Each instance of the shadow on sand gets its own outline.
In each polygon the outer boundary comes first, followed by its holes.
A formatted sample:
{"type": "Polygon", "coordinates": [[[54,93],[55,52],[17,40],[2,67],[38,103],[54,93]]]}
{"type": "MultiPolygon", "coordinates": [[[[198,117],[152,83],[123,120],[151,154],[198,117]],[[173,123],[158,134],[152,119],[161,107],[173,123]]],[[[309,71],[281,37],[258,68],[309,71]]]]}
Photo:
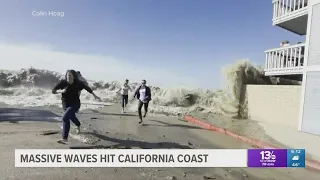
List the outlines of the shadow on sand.
{"type": "Polygon", "coordinates": [[[150,121],[159,123],[161,124],[144,124],[141,126],[153,126],[168,127],[178,127],[188,129],[196,129],[207,130],[196,126],[187,125],[179,124],[172,124],[164,122],[157,120],[147,120],[150,121]]]}
{"type": "Polygon", "coordinates": [[[60,120],[60,116],[54,113],[47,110],[23,109],[25,108],[0,108],[0,122],[5,122],[18,123],[18,121],[37,121],[52,122],[56,122],[60,120]]]}
{"type": "Polygon", "coordinates": [[[111,148],[118,149],[131,149],[135,147],[137,148],[146,149],[192,149],[192,148],[186,145],[182,145],[174,142],[147,142],[135,140],[125,140],[108,137],[104,135],[100,134],[96,132],[85,132],[84,134],[92,135],[102,140],[114,143],[118,143],[116,145],[102,146],[104,145],[88,146],[78,146],[70,147],[70,149],[113,149],[111,148]]]}
{"type": "Polygon", "coordinates": [[[95,103],[87,103],[83,102],[80,104],[85,105],[91,105],[104,106],[111,106],[111,104],[95,103]]]}
{"type": "Polygon", "coordinates": [[[136,117],[138,116],[134,114],[122,113],[108,113],[102,112],[95,110],[90,110],[94,113],[86,112],[80,113],[83,114],[91,114],[96,113],[100,115],[104,115],[117,116],[127,116],[132,117],[136,117]]]}

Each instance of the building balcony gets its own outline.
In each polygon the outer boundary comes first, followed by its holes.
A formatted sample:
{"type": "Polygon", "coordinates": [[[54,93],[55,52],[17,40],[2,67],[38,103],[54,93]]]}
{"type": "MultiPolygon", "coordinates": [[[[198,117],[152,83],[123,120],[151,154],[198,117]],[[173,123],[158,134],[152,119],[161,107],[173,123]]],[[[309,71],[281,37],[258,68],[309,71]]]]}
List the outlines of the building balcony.
{"type": "Polygon", "coordinates": [[[306,35],[307,30],[308,14],[308,9],[309,1],[311,0],[273,0],[273,24],[274,26],[278,26],[282,28],[297,34],[300,35],[306,35]]]}
{"type": "Polygon", "coordinates": [[[264,71],[266,76],[274,76],[289,75],[293,75],[302,74],[304,65],[304,58],[305,44],[297,44],[295,45],[290,45],[283,47],[269,50],[265,51],[266,57],[265,62],[265,66],[264,71]]]}

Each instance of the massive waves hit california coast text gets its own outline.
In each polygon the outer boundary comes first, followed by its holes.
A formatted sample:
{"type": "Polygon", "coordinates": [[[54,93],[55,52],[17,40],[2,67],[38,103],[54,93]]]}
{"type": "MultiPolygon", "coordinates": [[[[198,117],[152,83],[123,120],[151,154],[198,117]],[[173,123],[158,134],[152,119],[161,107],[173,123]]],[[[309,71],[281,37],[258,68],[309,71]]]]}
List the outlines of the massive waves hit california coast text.
{"type": "MultiPolygon", "coordinates": [[[[261,68],[254,67],[248,61],[244,60],[224,68],[223,72],[229,85],[227,89],[214,91],[199,89],[161,89],[158,87],[151,87],[152,91],[153,99],[150,106],[150,112],[178,115],[195,111],[200,111],[207,113],[223,114],[232,116],[239,115],[239,111],[242,85],[247,84],[277,84],[278,79],[266,79],[262,74],[261,68]]],[[[0,71],[0,102],[10,105],[33,107],[46,106],[60,106],[60,101],[61,95],[55,95],[51,93],[51,89],[64,75],[51,71],[31,68],[15,71],[0,71]]],[[[90,85],[103,100],[105,103],[118,103],[120,100],[120,95],[116,93],[122,82],[115,82],[89,81],[90,85]]],[[[84,91],[81,96],[81,101],[87,104],[95,103],[91,95],[84,91]]],[[[129,110],[136,111],[136,101],[132,101],[129,106],[129,110]]],[[[136,88],[139,83],[131,83],[131,88],[136,88]]],[[[94,108],[99,106],[84,106],[81,108],[94,108]]]]}

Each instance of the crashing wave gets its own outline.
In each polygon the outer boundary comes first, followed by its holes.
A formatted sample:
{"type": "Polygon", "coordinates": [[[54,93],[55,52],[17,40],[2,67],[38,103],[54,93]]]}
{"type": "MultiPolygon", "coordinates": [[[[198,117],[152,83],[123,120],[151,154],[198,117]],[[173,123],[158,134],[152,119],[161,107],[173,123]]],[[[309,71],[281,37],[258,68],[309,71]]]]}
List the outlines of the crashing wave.
{"type": "Polygon", "coordinates": [[[47,88],[52,86],[52,85],[57,83],[63,77],[62,75],[58,73],[53,71],[43,70],[32,68],[28,68],[30,69],[22,69],[19,71],[8,71],[4,70],[0,71],[0,87],[4,87],[6,88],[10,87],[25,86],[30,87],[28,86],[33,86],[41,88],[47,88]]]}
{"type": "MultiPolygon", "coordinates": [[[[244,109],[245,103],[241,101],[242,95],[242,89],[245,84],[300,84],[300,81],[285,80],[278,78],[264,76],[261,67],[253,66],[247,59],[231,65],[225,67],[223,72],[228,82],[228,88],[224,90],[218,90],[214,91],[201,89],[188,89],[184,88],[168,89],[164,89],[157,87],[151,87],[153,99],[150,103],[150,112],[178,115],[195,111],[201,111],[207,113],[223,114],[233,116],[244,116],[239,109],[244,109]]],[[[60,104],[60,95],[55,95],[51,93],[51,88],[60,80],[65,76],[56,72],[32,68],[15,71],[0,71],[0,101],[10,105],[33,106],[51,106],[60,104]]],[[[103,100],[104,102],[113,103],[119,103],[121,99],[120,95],[115,92],[120,88],[122,83],[115,81],[110,82],[96,81],[88,81],[90,85],[103,100]]],[[[81,95],[82,102],[94,102],[93,97],[84,91],[81,95]]],[[[136,101],[132,101],[128,108],[136,112],[136,101]]],[[[130,86],[134,89],[140,84],[131,82],[130,86]]]]}

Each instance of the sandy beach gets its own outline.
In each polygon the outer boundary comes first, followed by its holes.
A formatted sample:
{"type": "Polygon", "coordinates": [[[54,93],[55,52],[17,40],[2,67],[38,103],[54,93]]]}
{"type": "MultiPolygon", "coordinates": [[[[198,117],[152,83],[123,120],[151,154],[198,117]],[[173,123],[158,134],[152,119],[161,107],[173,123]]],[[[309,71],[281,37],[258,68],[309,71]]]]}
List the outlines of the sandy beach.
{"type": "MultiPolygon", "coordinates": [[[[13,117],[8,121],[1,119],[1,124],[0,128],[1,136],[0,146],[2,163],[2,167],[0,171],[1,179],[12,180],[17,180],[22,179],[29,180],[37,178],[45,180],[57,180],[72,179],[76,180],[101,179],[116,180],[175,179],[184,179],[188,180],[203,179],[222,179],[275,180],[299,180],[307,177],[310,179],[318,179],[319,174],[303,169],[271,169],[227,168],[14,168],[14,149],[19,148],[122,148],[153,148],[157,149],[161,148],[165,149],[176,148],[180,149],[191,148],[226,148],[230,149],[235,148],[253,148],[249,146],[224,135],[202,129],[175,117],[161,116],[148,116],[143,125],[139,125],[137,116],[131,113],[121,114],[118,105],[113,105],[95,110],[86,109],[77,114],[83,124],[82,128],[83,132],[76,136],[71,129],[71,137],[68,145],[62,145],[55,142],[60,138],[61,126],[61,122],[57,121],[52,121],[48,122],[25,120],[23,119],[32,119],[27,114],[38,113],[46,114],[48,108],[32,108],[33,112],[24,114],[25,118],[21,117],[15,121],[13,117]]],[[[57,116],[62,112],[58,109],[51,109],[57,116]]]]}
{"type": "Polygon", "coordinates": [[[226,129],[242,136],[246,137],[271,145],[275,147],[288,149],[293,148],[300,148],[302,147],[307,150],[306,157],[313,160],[319,161],[319,155],[317,145],[319,141],[319,136],[313,136],[309,134],[297,131],[293,128],[288,127],[281,125],[273,123],[268,123],[250,119],[244,119],[234,118],[226,116],[214,114],[207,114],[199,112],[194,112],[189,114],[190,115],[206,122],[213,124],[216,126],[226,129]],[[284,128],[287,131],[283,131],[284,128]]]}

